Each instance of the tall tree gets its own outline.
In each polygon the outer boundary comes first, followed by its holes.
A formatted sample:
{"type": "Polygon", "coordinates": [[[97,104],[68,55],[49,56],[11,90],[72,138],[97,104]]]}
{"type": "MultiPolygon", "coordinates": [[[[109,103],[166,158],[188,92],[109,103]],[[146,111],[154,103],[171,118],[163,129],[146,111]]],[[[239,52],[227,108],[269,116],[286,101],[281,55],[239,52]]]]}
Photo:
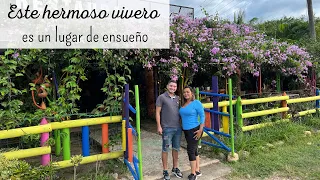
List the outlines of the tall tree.
{"type": "Polygon", "coordinates": [[[147,113],[149,117],[154,117],[155,109],[155,100],[154,87],[154,83],[153,68],[147,69],[149,68],[145,68],[145,79],[147,91],[146,97],[147,101],[147,113]]]}
{"type": "Polygon", "coordinates": [[[308,8],[309,24],[310,33],[310,37],[315,40],[316,40],[315,24],[314,19],[313,9],[312,4],[312,0],[307,0],[308,8]]]}

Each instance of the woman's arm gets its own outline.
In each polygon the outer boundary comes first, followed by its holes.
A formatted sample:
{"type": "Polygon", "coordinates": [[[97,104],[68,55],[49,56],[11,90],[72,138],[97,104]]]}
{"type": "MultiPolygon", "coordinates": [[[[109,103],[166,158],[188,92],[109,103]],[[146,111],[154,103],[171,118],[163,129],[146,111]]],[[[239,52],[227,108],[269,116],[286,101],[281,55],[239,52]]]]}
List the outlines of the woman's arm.
{"type": "Polygon", "coordinates": [[[205,117],[204,108],[202,104],[199,100],[195,100],[197,101],[196,104],[195,108],[197,112],[200,117],[200,124],[204,124],[205,120],[205,117]]]}
{"type": "Polygon", "coordinates": [[[200,117],[200,126],[199,130],[195,131],[195,135],[194,138],[198,140],[199,138],[200,140],[203,131],[205,118],[205,115],[203,106],[201,102],[197,100],[195,107],[195,108],[197,112],[200,117]]]}

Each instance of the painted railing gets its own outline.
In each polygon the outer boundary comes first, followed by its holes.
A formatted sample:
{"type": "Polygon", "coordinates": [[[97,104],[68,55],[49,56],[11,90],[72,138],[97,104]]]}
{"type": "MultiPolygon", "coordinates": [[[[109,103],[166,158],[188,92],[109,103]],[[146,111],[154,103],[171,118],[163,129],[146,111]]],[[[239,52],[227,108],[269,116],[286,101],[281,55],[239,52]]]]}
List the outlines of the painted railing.
{"type": "MultiPolygon", "coordinates": [[[[5,157],[10,159],[14,158],[18,159],[42,155],[42,159],[41,164],[46,165],[50,163],[50,156],[48,157],[51,153],[51,147],[46,145],[45,142],[49,139],[48,135],[44,140],[42,137],[47,134],[55,130],[69,128],[73,128],[87,126],[97,125],[107,123],[118,123],[122,121],[122,116],[107,116],[109,117],[104,117],[85,119],[71,120],[60,122],[56,122],[48,123],[44,117],[41,122],[41,125],[14,129],[0,131],[0,139],[6,139],[24,136],[34,134],[41,134],[41,145],[43,147],[29,149],[19,150],[10,152],[2,153],[5,157]]],[[[64,161],[56,162],[52,164],[59,168],[63,168],[73,166],[71,162],[70,157],[64,157],[64,161]],[[66,158],[70,158],[66,160],[66,158]]],[[[118,156],[111,155],[114,158],[119,157],[126,150],[122,148],[122,151],[116,152],[112,154],[120,155],[118,156]]],[[[84,157],[80,164],[90,163],[85,159],[92,159],[89,155],[88,158],[84,157]]],[[[65,140],[64,136],[61,140],[65,140]]],[[[70,145],[70,141],[66,143],[70,145]]],[[[110,155],[106,156],[106,157],[110,156],[110,155]]]]}
{"type": "MultiPolygon", "coordinates": [[[[41,147],[19,150],[2,153],[0,154],[9,159],[20,159],[38,156],[42,156],[41,161],[41,165],[47,165],[52,161],[50,160],[51,154],[51,147],[47,143],[51,133],[53,132],[55,139],[60,138],[59,129],[66,133],[61,137],[62,143],[63,157],[63,161],[52,162],[52,165],[58,168],[64,168],[74,166],[71,161],[70,132],[70,128],[82,127],[82,160],[79,164],[84,164],[91,163],[103,160],[118,158],[124,156],[124,163],[127,165],[135,180],[143,180],[142,167],[142,155],[141,144],[140,121],[139,90],[137,84],[135,87],[135,102],[136,108],[134,109],[129,103],[129,87],[128,83],[125,87],[124,105],[125,117],[120,116],[113,116],[93,118],[73,120],[68,120],[60,122],[53,122],[49,123],[45,118],[42,119],[40,125],[36,126],[26,127],[0,131],[0,139],[6,139],[19,137],[34,134],[41,134],[40,143],[41,147]],[[108,142],[108,123],[122,123],[122,150],[109,153],[109,149],[103,145],[108,142]],[[102,154],[90,155],[89,136],[89,126],[93,125],[102,125],[102,154]],[[129,113],[130,109],[136,116],[136,123],[137,131],[132,127],[129,121],[129,113]],[[133,135],[137,136],[138,158],[134,156],[133,145],[133,135]]],[[[56,143],[56,150],[60,152],[61,145],[56,143]]]]}
{"type": "Polygon", "coordinates": [[[209,104],[203,104],[205,113],[205,124],[203,137],[209,136],[215,143],[208,142],[204,140],[200,140],[200,143],[210,146],[223,149],[231,153],[233,157],[235,152],[234,145],[234,130],[233,123],[234,125],[233,118],[233,105],[232,84],[232,80],[228,79],[228,94],[218,94],[218,79],[215,75],[212,78],[212,92],[208,92],[200,91],[197,87],[196,93],[197,99],[200,99],[200,95],[204,95],[212,97],[213,102],[209,104]],[[230,148],[225,143],[215,136],[217,135],[226,137],[230,139],[230,148]],[[219,115],[223,117],[223,132],[221,132],[220,127],[219,115]],[[224,97],[229,99],[229,101],[219,102],[219,97],[224,97]],[[222,105],[224,105],[223,113],[219,111],[219,107],[222,105]],[[229,108],[230,113],[227,112],[227,105],[229,108]]]}
{"type": "MultiPolygon", "coordinates": [[[[304,116],[310,114],[316,113],[320,106],[320,92],[318,89],[316,92],[316,96],[291,99],[284,92],[282,96],[277,96],[264,98],[250,99],[241,99],[240,95],[237,99],[232,101],[232,105],[236,105],[236,114],[237,122],[240,127],[242,131],[248,131],[259,128],[272,125],[276,123],[282,122],[286,122],[291,119],[287,117],[293,117],[304,116]],[[243,119],[264,116],[268,115],[277,114],[282,113],[282,119],[274,122],[270,122],[244,126],[243,119]],[[243,106],[252,105],[271,102],[276,102],[281,101],[281,107],[258,111],[249,112],[243,113],[243,106]],[[290,109],[288,105],[296,103],[310,102],[311,101],[315,101],[315,109],[305,110],[292,115],[286,116],[290,109]]],[[[219,131],[228,132],[229,126],[228,121],[228,117],[222,115],[222,127],[219,131]]],[[[218,101],[218,107],[222,109],[222,113],[227,113],[227,106],[230,101],[218,101]]],[[[203,103],[204,108],[213,108],[214,104],[211,102],[209,103],[203,103]]],[[[210,114],[206,114],[206,121],[210,118],[210,114]]]]}

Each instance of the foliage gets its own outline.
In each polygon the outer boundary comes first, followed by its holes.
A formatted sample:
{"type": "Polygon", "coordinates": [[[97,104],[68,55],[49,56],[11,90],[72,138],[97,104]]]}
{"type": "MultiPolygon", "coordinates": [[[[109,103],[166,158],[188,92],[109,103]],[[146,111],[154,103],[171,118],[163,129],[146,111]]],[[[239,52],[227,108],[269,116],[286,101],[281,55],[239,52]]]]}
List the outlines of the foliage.
{"type": "Polygon", "coordinates": [[[130,67],[135,61],[129,57],[134,56],[131,50],[79,50],[75,49],[71,50],[44,50],[39,49],[35,50],[7,50],[4,55],[0,55],[0,99],[1,103],[0,110],[0,129],[7,129],[25,126],[38,125],[42,117],[47,117],[48,120],[55,121],[61,121],[66,119],[70,119],[73,115],[79,115],[78,103],[81,99],[80,94],[82,90],[80,87],[81,82],[88,80],[88,73],[90,69],[97,68],[106,72],[107,76],[104,86],[100,88],[106,94],[106,98],[102,105],[97,105],[97,110],[92,113],[96,114],[102,110],[119,114],[121,107],[123,87],[131,77],[130,76],[131,72],[130,67]],[[44,89],[49,95],[44,98],[39,98],[38,96],[41,89],[44,89]],[[30,95],[33,90],[35,96],[33,101],[30,95]],[[46,104],[46,108],[41,108],[42,103],[46,104]]]}
{"type": "Polygon", "coordinates": [[[191,83],[194,74],[201,71],[206,71],[211,67],[217,67],[219,71],[215,74],[224,77],[229,77],[241,73],[249,73],[258,78],[261,69],[271,69],[274,73],[278,73],[284,76],[295,76],[298,82],[304,82],[308,72],[308,68],[312,66],[310,55],[302,48],[294,44],[283,42],[279,42],[275,39],[266,39],[266,35],[257,31],[253,27],[243,24],[239,25],[224,21],[220,21],[217,17],[211,18],[207,17],[193,20],[180,16],[174,18],[170,28],[170,51],[165,52],[161,50],[159,60],[149,59],[146,63],[149,68],[153,66],[158,66],[164,73],[169,75],[174,80],[181,79],[181,87],[191,83]]]}
{"type": "Polygon", "coordinates": [[[40,146],[40,134],[32,134],[30,135],[26,135],[21,137],[22,142],[22,146],[21,147],[26,149],[29,148],[35,148],[40,146]]]}
{"type": "Polygon", "coordinates": [[[105,111],[119,113],[121,109],[123,94],[122,94],[124,86],[128,80],[131,80],[131,71],[129,67],[134,64],[134,60],[130,59],[133,54],[133,52],[129,50],[109,50],[105,49],[103,50],[97,50],[96,59],[99,59],[98,64],[101,69],[105,70],[107,76],[105,80],[104,87],[100,89],[107,95],[107,98],[104,100],[102,105],[98,105],[98,108],[104,108],[105,111]]]}
{"type": "Polygon", "coordinates": [[[256,28],[263,32],[265,32],[267,36],[269,36],[273,38],[279,39],[279,41],[285,41],[294,42],[301,39],[305,39],[308,38],[309,29],[308,28],[308,21],[306,21],[304,17],[297,18],[289,17],[285,17],[281,19],[267,21],[263,23],[256,25],[256,28]]]}
{"type": "Polygon", "coordinates": [[[38,180],[44,179],[47,177],[51,177],[55,174],[56,170],[53,166],[50,165],[46,166],[32,167],[31,165],[24,161],[18,160],[9,160],[5,158],[6,157],[0,155],[0,179],[16,179],[27,180],[31,179],[38,180]]]}
{"type": "MultiPolygon", "coordinates": [[[[274,38],[281,42],[284,41],[297,44],[302,47],[305,47],[310,54],[316,71],[317,73],[320,69],[319,65],[320,57],[320,42],[319,44],[320,36],[320,18],[315,18],[315,24],[317,37],[317,41],[314,41],[309,38],[309,31],[308,20],[303,17],[298,18],[288,17],[283,17],[285,18],[265,22],[255,25],[258,30],[265,33],[269,38],[274,38]]],[[[319,72],[317,75],[318,80],[320,77],[319,72]]]]}
{"type": "Polygon", "coordinates": [[[105,161],[101,161],[101,168],[99,169],[91,170],[90,172],[82,173],[80,172],[79,176],[78,174],[78,179],[85,180],[89,179],[102,180],[113,180],[115,179],[114,174],[118,174],[118,178],[116,179],[122,179],[120,178],[126,179],[127,177],[125,176],[129,175],[130,177],[131,173],[130,174],[126,165],[125,165],[121,159],[112,159],[105,161]]]}
{"type": "Polygon", "coordinates": [[[76,179],[77,175],[77,171],[76,171],[78,166],[79,166],[81,162],[83,157],[81,156],[83,155],[75,155],[71,157],[71,163],[73,164],[74,168],[74,180],[76,179]]]}
{"type": "MultiPolygon", "coordinates": [[[[231,77],[242,73],[250,74],[254,77],[258,77],[261,72],[270,71],[275,74],[294,78],[297,83],[304,83],[309,67],[313,66],[309,53],[304,49],[290,42],[280,42],[276,39],[267,38],[268,32],[262,33],[256,30],[251,26],[242,23],[241,17],[244,15],[240,13],[237,25],[227,21],[219,20],[218,16],[201,18],[193,20],[179,16],[175,17],[170,25],[170,50],[145,49],[117,50],[103,49],[81,50],[77,49],[69,50],[7,50],[4,55],[0,55],[0,99],[1,103],[0,110],[0,129],[7,129],[25,126],[37,125],[42,117],[46,117],[51,121],[60,121],[74,117],[79,114],[78,102],[81,101],[81,83],[89,79],[90,70],[98,69],[106,74],[105,84],[100,88],[106,96],[102,104],[98,104],[93,113],[97,114],[101,111],[115,114],[120,112],[123,98],[123,87],[131,78],[131,67],[136,63],[142,63],[143,67],[150,69],[156,65],[160,73],[174,80],[180,80],[180,88],[192,83],[194,75],[199,72],[209,72],[216,71],[215,75],[223,77],[231,77]],[[45,98],[37,97],[42,87],[49,95],[45,98]],[[35,101],[30,96],[32,90],[35,94],[35,101]],[[45,102],[46,108],[38,109],[45,102]],[[40,76],[42,81],[35,82],[40,76]]],[[[296,24],[302,23],[297,20],[288,19],[284,22],[292,22],[292,25],[276,27],[285,34],[296,24]]],[[[314,54],[318,52],[318,44],[313,44],[308,47],[314,54]]],[[[267,30],[270,25],[266,24],[267,30]]],[[[262,25],[258,25],[260,30],[262,25]]]]}
{"type": "MultiPolygon", "coordinates": [[[[286,179],[319,179],[319,168],[316,167],[320,160],[315,154],[317,154],[318,148],[317,149],[319,134],[313,134],[309,137],[304,137],[303,132],[306,130],[310,130],[310,127],[303,124],[295,123],[290,123],[280,124],[276,126],[258,129],[257,130],[245,133],[237,142],[243,142],[237,145],[237,149],[240,154],[243,152],[249,152],[246,158],[240,155],[240,161],[237,163],[232,163],[233,172],[231,176],[239,178],[246,178],[278,179],[282,177],[286,179]],[[259,171],[257,171],[257,167],[259,167],[259,171]]],[[[319,119],[312,121],[314,122],[319,121],[319,119]]]]}

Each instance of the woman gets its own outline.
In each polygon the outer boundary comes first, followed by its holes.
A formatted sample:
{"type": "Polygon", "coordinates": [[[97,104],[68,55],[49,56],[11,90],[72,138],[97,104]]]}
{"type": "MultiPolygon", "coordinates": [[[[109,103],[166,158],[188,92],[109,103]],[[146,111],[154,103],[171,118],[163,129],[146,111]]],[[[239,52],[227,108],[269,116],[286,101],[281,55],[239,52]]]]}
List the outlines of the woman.
{"type": "Polygon", "coordinates": [[[185,87],[183,91],[184,101],[184,105],[180,108],[179,112],[181,116],[182,120],[182,126],[185,136],[187,143],[187,151],[191,167],[191,173],[188,177],[189,180],[196,180],[197,176],[201,176],[200,167],[199,169],[200,159],[198,153],[198,144],[199,140],[202,136],[204,124],[205,115],[204,113],[204,109],[201,102],[199,100],[195,100],[195,97],[194,93],[190,87],[185,87]],[[198,119],[198,118],[200,115],[200,123],[198,119]]]}

